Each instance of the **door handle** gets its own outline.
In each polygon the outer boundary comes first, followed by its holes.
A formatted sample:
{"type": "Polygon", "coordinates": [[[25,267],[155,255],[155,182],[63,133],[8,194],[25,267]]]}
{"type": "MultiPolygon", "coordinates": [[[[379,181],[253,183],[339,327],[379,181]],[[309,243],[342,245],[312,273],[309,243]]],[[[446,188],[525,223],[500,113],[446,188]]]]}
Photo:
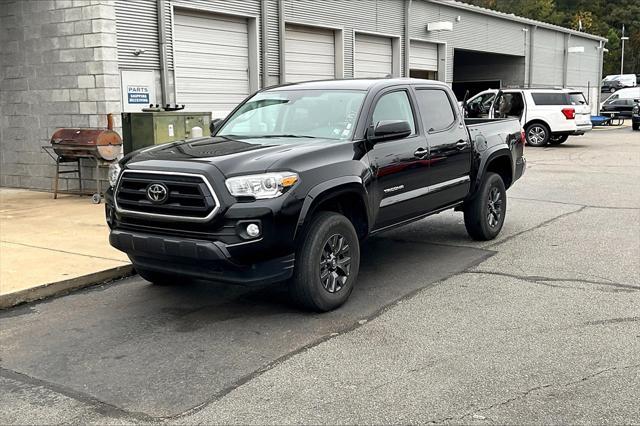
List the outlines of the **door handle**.
{"type": "Polygon", "coordinates": [[[467,141],[459,140],[456,144],[456,148],[459,150],[465,149],[468,145],[468,143],[467,141]]]}
{"type": "Polygon", "coordinates": [[[428,150],[424,148],[419,148],[414,152],[414,156],[418,158],[422,158],[428,155],[428,150]]]}

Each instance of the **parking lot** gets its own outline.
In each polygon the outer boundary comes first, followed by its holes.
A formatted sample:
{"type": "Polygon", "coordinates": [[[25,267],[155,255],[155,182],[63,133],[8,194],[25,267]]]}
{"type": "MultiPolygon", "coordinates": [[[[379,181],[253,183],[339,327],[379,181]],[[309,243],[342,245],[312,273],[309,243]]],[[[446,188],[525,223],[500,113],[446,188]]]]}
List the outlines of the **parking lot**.
{"type": "Polygon", "coordinates": [[[129,423],[163,421],[175,423],[330,423],[638,423],[640,417],[640,135],[628,127],[597,130],[559,146],[525,150],[529,169],[509,192],[507,220],[497,240],[481,243],[468,239],[460,213],[446,212],[370,239],[363,248],[361,275],[351,300],[342,309],[323,315],[302,313],[288,305],[283,287],[254,290],[228,286],[195,285],[155,287],[136,276],[111,284],[0,312],[0,423],[129,423]]]}

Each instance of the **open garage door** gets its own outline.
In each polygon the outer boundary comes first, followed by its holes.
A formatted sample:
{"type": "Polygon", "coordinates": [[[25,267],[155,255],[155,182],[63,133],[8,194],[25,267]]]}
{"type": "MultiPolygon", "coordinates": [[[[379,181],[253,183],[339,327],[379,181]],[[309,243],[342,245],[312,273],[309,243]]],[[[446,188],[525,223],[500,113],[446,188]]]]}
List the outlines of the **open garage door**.
{"type": "Polygon", "coordinates": [[[379,77],[385,77],[392,74],[393,62],[393,58],[392,39],[388,37],[377,36],[362,34],[356,34],[355,39],[355,59],[354,70],[356,78],[379,77]]]}
{"type": "Polygon", "coordinates": [[[174,18],[174,41],[176,97],[177,103],[186,105],[189,111],[212,111],[214,118],[223,117],[249,94],[249,57],[248,24],[246,19],[224,15],[202,14],[176,10],[174,18]]]}
{"type": "Polygon", "coordinates": [[[453,82],[452,88],[458,100],[462,100],[467,89],[471,96],[484,90],[489,89],[523,87],[525,75],[525,57],[459,49],[454,49],[454,56],[453,82]]]}
{"type": "Polygon", "coordinates": [[[437,80],[438,62],[438,44],[412,40],[410,43],[410,77],[437,80]]]}
{"type": "Polygon", "coordinates": [[[295,82],[313,80],[331,79],[335,77],[335,36],[332,30],[292,25],[287,25],[285,43],[286,75],[286,82],[295,82]]]}

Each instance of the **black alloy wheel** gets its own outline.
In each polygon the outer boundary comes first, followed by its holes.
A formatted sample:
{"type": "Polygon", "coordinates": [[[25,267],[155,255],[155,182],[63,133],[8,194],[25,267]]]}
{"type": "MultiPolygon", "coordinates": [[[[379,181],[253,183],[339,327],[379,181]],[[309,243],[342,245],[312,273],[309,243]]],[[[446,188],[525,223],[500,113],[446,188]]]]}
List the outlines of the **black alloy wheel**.
{"type": "Polygon", "coordinates": [[[501,193],[498,187],[495,186],[490,188],[487,205],[488,209],[487,216],[487,223],[491,228],[495,228],[500,222],[502,218],[503,212],[503,202],[502,198],[501,193]]]}
{"type": "Polygon", "coordinates": [[[345,237],[339,234],[333,234],[326,242],[323,249],[320,264],[320,278],[323,288],[330,293],[334,293],[339,292],[347,281],[351,270],[351,249],[345,237]]]}
{"type": "Polygon", "coordinates": [[[300,239],[296,248],[294,272],[289,284],[289,291],[294,302],[304,309],[319,312],[326,312],[337,308],[346,302],[353,290],[359,272],[360,254],[360,249],[358,236],[352,223],[347,217],[338,213],[329,211],[319,211],[310,221],[300,239]]]}

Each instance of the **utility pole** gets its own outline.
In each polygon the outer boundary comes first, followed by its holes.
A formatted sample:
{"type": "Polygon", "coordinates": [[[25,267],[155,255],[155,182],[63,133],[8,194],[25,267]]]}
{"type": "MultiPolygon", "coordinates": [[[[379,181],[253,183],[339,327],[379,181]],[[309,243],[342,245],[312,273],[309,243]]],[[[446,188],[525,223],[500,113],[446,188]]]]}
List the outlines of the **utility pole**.
{"type": "Polygon", "coordinates": [[[621,50],[621,63],[620,74],[624,74],[624,54],[625,40],[629,40],[629,37],[625,37],[625,28],[623,23],[622,31],[622,35],[621,39],[622,43],[621,50]]]}

